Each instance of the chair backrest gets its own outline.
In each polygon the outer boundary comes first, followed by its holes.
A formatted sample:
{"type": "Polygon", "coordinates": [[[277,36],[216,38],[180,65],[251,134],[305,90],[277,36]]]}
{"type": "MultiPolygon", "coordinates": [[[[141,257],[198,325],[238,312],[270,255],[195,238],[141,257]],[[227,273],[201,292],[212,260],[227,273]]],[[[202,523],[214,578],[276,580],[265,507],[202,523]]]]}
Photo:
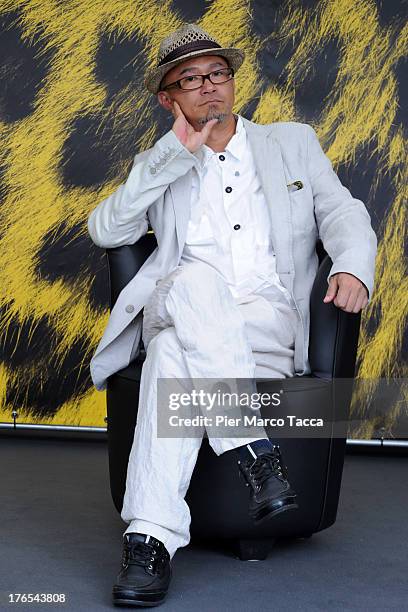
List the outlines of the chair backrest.
{"type": "MultiPolygon", "coordinates": [[[[319,266],[312,289],[310,299],[309,361],[312,375],[322,378],[354,378],[355,366],[360,326],[361,314],[346,313],[332,303],[326,304],[322,302],[328,288],[327,277],[333,262],[326,252],[320,239],[316,242],[316,251],[319,261],[319,266]]],[[[137,243],[106,250],[108,262],[110,289],[110,308],[112,308],[120,292],[138,271],[149,256],[157,246],[157,242],[153,232],[148,232],[137,243]]],[[[137,360],[143,360],[144,356],[143,345],[137,360]]]]}

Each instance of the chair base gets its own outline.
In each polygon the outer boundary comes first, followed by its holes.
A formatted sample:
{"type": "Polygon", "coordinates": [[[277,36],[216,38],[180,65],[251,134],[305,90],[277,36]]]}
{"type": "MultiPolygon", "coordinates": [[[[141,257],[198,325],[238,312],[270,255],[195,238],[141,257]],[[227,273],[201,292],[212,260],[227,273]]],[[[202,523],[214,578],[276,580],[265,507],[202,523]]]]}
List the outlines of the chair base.
{"type": "Polygon", "coordinates": [[[260,561],[266,559],[270,550],[273,546],[275,540],[269,538],[268,540],[256,539],[250,539],[241,538],[239,539],[233,540],[232,549],[235,556],[242,561],[260,561]]]}

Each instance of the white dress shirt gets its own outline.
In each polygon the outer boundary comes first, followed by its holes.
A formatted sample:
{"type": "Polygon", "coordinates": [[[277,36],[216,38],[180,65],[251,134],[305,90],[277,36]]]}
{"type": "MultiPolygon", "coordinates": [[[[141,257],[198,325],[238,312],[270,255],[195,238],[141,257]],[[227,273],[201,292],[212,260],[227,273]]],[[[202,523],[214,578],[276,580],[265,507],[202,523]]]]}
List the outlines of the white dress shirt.
{"type": "Polygon", "coordinates": [[[191,214],[188,226],[185,245],[181,256],[180,265],[199,260],[205,262],[216,269],[226,281],[234,297],[242,297],[264,286],[272,285],[283,293],[292,308],[296,308],[290,293],[282,284],[276,271],[276,259],[272,244],[271,234],[270,213],[256,170],[241,116],[237,115],[236,131],[223,152],[216,152],[204,144],[194,154],[197,158],[197,162],[193,168],[191,199],[191,214]]]}

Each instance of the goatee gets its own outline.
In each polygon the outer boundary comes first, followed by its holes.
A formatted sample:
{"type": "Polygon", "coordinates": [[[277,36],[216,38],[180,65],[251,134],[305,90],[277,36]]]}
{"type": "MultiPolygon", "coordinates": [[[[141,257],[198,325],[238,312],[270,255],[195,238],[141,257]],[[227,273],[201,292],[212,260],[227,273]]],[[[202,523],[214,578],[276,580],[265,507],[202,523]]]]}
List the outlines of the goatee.
{"type": "Polygon", "coordinates": [[[213,119],[217,119],[218,123],[222,123],[228,116],[228,114],[219,111],[215,108],[211,110],[211,104],[209,104],[210,108],[210,109],[205,117],[202,117],[198,119],[198,124],[203,125],[204,125],[209,121],[213,119]]]}

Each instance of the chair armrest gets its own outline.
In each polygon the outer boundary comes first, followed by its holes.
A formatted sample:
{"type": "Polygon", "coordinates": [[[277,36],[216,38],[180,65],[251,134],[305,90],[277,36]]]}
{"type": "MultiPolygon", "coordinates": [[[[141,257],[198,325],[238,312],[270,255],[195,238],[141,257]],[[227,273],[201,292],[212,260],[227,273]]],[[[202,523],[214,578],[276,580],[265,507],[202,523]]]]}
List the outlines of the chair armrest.
{"type": "Polygon", "coordinates": [[[310,299],[309,361],[311,369],[311,375],[326,379],[339,378],[354,378],[361,317],[361,313],[347,313],[330,302],[326,304],[322,302],[328,287],[327,278],[332,265],[332,261],[319,244],[318,249],[320,263],[312,289],[310,299]]]}
{"type": "Polygon", "coordinates": [[[110,293],[110,309],[112,309],[121,291],[130,281],[136,274],[153,251],[157,245],[157,241],[154,233],[149,232],[143,236],[133,245],[127,245],[105,250],[108,261],[108,266],[110,293]]]}
{"type": "MultiPolygon", "coordinates": [[[[323,299],[328,287],[327,278],[333,262],[323,248],[321,241],[317,242],[316,249],[319,260],[319,266],[310,296],[310,324],[309,347],[309,361],[311,368],[311,375],[322,378],[353,378],[354,374],[361,317],[361,312],[356,314],[344,312],[332,303],[324,304],[323,299]]],[[[132,245],[126,245],[106,250],[108,265],[110,292],[110,308],[112,309],[120,292],[135,275],[156,247],[157,241],[153,233],[149,232],[132,245]]],[[[141,351],[137,360],[143,360],[144,356],[143,345],[141,341],[141,351]]]]}

